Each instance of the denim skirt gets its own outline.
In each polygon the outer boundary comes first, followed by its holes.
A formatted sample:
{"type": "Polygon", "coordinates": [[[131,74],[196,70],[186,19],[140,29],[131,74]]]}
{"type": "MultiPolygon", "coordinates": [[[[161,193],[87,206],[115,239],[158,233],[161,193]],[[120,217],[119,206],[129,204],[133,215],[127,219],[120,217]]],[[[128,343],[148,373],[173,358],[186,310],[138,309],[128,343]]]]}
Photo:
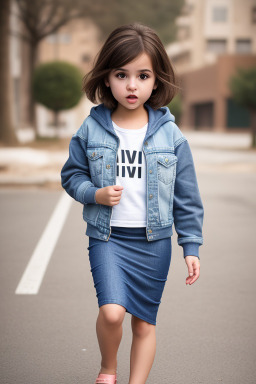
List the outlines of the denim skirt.
{"type": "Polygon", "coordinates": [[[89,237],[89,245],[88,249],[89,253],[90,266],[99,307],[105,304],[114,303],[125,307],[127,312],[149,323],[156,325],[156,318],[162,295],[170,266],[172,249],[171,242],[171,237],[149,242],[146,237],[146,227],[135,228],[123,227],[116,227],[112,226],[109,240],[105,241],[89,237]]]}

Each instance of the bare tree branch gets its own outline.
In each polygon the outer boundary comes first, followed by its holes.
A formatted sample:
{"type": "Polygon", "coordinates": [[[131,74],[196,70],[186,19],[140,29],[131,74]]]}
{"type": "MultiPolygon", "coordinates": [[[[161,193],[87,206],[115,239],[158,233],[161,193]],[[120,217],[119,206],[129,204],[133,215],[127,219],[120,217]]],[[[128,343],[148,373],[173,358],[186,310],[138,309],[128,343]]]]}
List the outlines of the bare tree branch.
{"type": "Polygon", "coordinates": [[[24,40],[29,43],[32,43],[33,42],[30,37],[27,36],[20,32],[14,31],[13,31],[9,29],[9,35],[20,38],[24,40]]]}
{"type": "Polygon", "coordinates": [[[30,34],[31,38],[31,40],[36,38],[37,33],[34,27],[34,19],[33,15],[30,10],[28,2],[20,0],[16,0],[16,2],[19,8],[20,15],[21,15],[20,19],[21,19],[24,25],[30,34]]]}
{"type": "Polygon", "coordinates": [[[81,18],[81,13],[78,13],[72,16],[69,16],[60,20],[57,24],[53,26],[40,36],[40,40],[51,34],[55,33],[56,32],[64,25],[69,21],[76,18],[81,18]]]}
{"type": "Polygon", "coordinates": [[[48,6],[46,6],[45,10],[48,9],[50,10],[48,12],[49,16],[43,16],[42,14],[42,20],[38,27],[40,31],[44,31],[47,26],[47,25],[51,24],[54,18],[55,17],[56,17],[58,7],[58,3],[56,2],[51,2],[49,5],[49,8],[47,8],[48,6]]]}

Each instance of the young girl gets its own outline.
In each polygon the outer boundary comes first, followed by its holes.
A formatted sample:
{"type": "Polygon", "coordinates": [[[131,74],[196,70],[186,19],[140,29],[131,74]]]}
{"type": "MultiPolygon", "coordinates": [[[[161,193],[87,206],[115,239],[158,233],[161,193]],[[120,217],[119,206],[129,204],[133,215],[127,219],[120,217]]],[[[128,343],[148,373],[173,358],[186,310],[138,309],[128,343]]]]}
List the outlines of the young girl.
{"type": "Polygon", "coordinates": [[[157,314],[170,265],[172,249],[171,240],[173,222],[178,236],[178,244],[183,247],[184,258],[188,268],[187,284],[192,285],[199,277],[200,266],[198,250],[203,241],[202,228],[204,211],[200,195],[192,156],[187,140],[174,122],[174,117],[166,106],[171,101],[175,93],[175,79],[172,66],[161,41],[151,28],[136,23],[119,27],[111,33],[100,51],[93,69],[84,79],[84,90],[88,98],[95,104],[100,101],[100,105],[95,106],[71,140],[69,157],[61,172],[63,188],[75,199],[83,204],[83,216],[87,224],[86,234],[89,238],[89,256],[92,274],[98,300],[99,312],[96,324],[96,330],[102,358],[100,371],[95,383],[116,384],[117,354],[122,335],[122,323],[126,312],[130,313],[133,338],[131,347],[129,384],[145,384],[153,363],[156,349],[155,327],[157,314]]]}

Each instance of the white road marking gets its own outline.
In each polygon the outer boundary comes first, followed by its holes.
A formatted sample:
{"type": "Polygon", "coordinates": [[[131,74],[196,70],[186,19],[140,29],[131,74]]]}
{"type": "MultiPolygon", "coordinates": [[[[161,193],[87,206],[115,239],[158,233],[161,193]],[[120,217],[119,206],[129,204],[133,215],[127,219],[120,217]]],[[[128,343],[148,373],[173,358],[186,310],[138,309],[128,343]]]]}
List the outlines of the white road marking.
{"type": "Polygon", "coordinates": [[[49,262],[54,249],[64,224],[73,200],[65,191],[63,193],[57,204],[51,217],[42,235],[26,268],[15,292],[17,294],[37,294],[41,284],[49,262]]]}

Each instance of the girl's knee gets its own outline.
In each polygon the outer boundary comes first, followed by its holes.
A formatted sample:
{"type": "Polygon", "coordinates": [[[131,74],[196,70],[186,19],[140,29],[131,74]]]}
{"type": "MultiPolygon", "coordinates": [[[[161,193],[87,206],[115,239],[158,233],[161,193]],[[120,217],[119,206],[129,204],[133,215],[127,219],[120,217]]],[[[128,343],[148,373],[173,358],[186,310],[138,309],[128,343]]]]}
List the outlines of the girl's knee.
{"type": "Polygon", "coordinates": [[[155,331],[155,327],[154,325],[147,322],[134,316],[132,316],[131,324],[132,326],[132,331],[134,335],[138,337],[143,337],[141,338],[148,336],[150,333],[155,331]]]}
{"type": "Polygon", "coordinates": [[[107,321],[108,325],[118,325],[122,324],[125,314],[126,309],[120,305],[116,304],[106,304],[100,307],[100,313],[103,317],[106,323],[107,321]]]}

